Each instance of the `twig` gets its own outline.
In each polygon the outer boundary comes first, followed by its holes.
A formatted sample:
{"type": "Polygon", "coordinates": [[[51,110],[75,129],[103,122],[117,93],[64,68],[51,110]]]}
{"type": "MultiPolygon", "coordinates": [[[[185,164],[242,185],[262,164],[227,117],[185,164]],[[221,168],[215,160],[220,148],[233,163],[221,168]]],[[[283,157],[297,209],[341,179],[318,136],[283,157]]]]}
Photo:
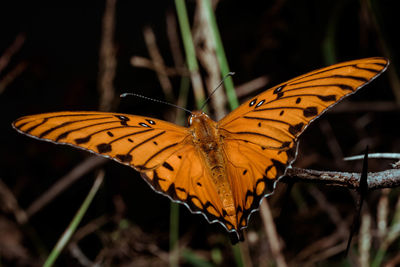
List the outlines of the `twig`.
{"type": "MultiPolygon", "coordinates": [[[[180,44],[179,33],[178,35],[177,26],[176,15],[172,11],[168,11],[166,15],[166,29],[170,46],[171,52],[175,67],[179,69],[184,67],[184,60],[181,49],[180,44]]],[[[185,71],[187,72],[186,68],[185,71]]]]}
{"type": "Polygon", "coordinates": [[[19,34],[18,34],[14,41],[6,50],[0,57],[0,74],[4,69],[4,68],[8,65],[11,58],[17,51],[19,51],[21,47],[25,41],[25,34],[21,33],[19,34]]]}
{"type": "Polygon", "coordinates": [[[360,230],[359,243],[359,259],[360,267],[368,267],[370,262],[370,251],[372,242],[371,225],[371,216],[367,213],[366,213],[362,215],[362,217],[360,230]]]}
{"type": "MultiPolygon", "coordinates": [[[[195,18],[195,24],[193,32],[195,45],[198,58],[207,73],[206,83],[209,96],[211,94],[221,79],[219,63],[215,52],[216,50],[215,43],[212,37],[211,26],[208,21],[206,13],[207,11],[201,3],[202,0],[197,0],[197,6],[195,18]]],[[[222,118],[226,113],[225,107],[226,103],[226,97],[224,94],[224,90],[217,90],[211,99],[211,103],[214,110],[214,115],[216,119],[222,118]]]]}
{"type": "Polygon", "coordinates": [[[29,218],[40,210],[46,205],[50,202],[58,195],[63,191],[69,187],[70,185],[81,177],[95,168],[107,162],[107,159],[100,157],[95,156],[91,156],[84,161],[78,165],[62,178],[43,194],[35,201],[30,205],[26,212],[28,217],[29,218]]]}
{"type": "Polygon", "coordinates": [[[5,75],[0,81],[0,94],[2,94],[4,90],[11,82],[15,80],[15,78],[19,76],[26,68],[28,64],[27,62],[20,62],[20,63],[7,73],[5,75]]]}
{"type": "MultiPolygon", "coordinates": [[[[383,159],[400,159],[400,154],[398,153],[370,153],[369,155],[368,153],[368,158],[383,159]]],[[[356,156],[352,156],[343,158],[343,160],[348,161],[354,160],[358,160],[363,159],[364,155],[354,155],[356,156]]]]}
{"type": "MultiPolygon", "coordinates": [[[[149,59],[143,57],[137,56],[133,56],[130,61],[131,65],[135,67],[145,68],[150,69],[155,71],[156,67],[153,61],[149,59]]],[[[179,67],[173,68],[165,66],[162,66],[168,76],[189,76],[189,73],[187,69],[182,67],[180,69],[179,67]]]]}
{"type": "Polygon", "coordinates": [[[2,180],[0,180],[0,203],[2,203],[4,207],[7,211],[9,211],[13,212],[17,222],[20,224],[25,224],[27,220],[27,215],[25,211],[21,209],[19,205],[17,200],[12,192],[7,186],[7,185],[2,182],[2,180]]]}
{"type": "Polygon", "coordinates": [[[115,95],[113,82],[114,80],[116,69],[116,51],[113,40],[114,36],[115,24],[115,12],[116,0],[107,0],[103,18],[102,33],[102,37],[100,46],[99,63],[99,71],[98,86],[100,93],[100,110],[105,111],[109,111],[112,109],[112,105],[115,95]]]}
{"type": "Polygon", "coordinates": [[[267,202],[267,199],[264,199],[261,204],[260,207],[260,213],[262,217],[263,221],[263,225],[265,226],[265,231],[267,235],[271,249],[272,254],[278,267],[282,267],[287,266],[287,264],[281,252],[281,244],[279,238],[271,212],[267,202]]]}
{"type": "Polygon", "coordinates": [[[167,74],[164,67],[165,66],[164,61],[158,48],[156,43],[156,39],[153,30],[149,27],[145,27],[143,32],[146,45],[154,66],[156,72],[161,86],[164,92],[164,94],[167,100],[172,103],[174,101],[174,97],[171,83],[167,74]]]}
{"type": "MultiPolygon", "coordinates": [[[[293,167],[288,169],[285,177],[280,181],[284,182],[289,180],[291,183],[295,179],[300,181],[318,183],[337,186],[346,187],[350,189],[354,189],[359,187],[360,173],[337,172],[331,171],[321,171],[306,169],[302,169],[293,167]]],[[[371,190],[385,188],[392,188],[400,186],[400,169],[392,169],[384,171],[368,173],[368,189],[371,190]]]]}
{"type": "Polygon", "coordinates": [[[261,76],[243,84],[236,86],[236,91],[235,89],[238,98],[247,97],[251,95],[258,89],[265,87],[269,83],[269,79],[268,77],[264,75],[265,76],[261,76]]]}

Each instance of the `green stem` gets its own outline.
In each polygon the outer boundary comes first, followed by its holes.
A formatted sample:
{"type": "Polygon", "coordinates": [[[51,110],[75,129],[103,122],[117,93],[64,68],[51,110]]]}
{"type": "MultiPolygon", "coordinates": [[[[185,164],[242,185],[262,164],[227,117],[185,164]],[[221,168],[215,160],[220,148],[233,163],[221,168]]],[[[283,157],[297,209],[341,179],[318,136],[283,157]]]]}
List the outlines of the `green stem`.
{"type": "MultiPolygon", "coordinates": [[[[211,30],[215,45],[216,53],[219,64],[221,70],[222,78],[230,72],[228,62],[225,53],[222,41],[220,35],[218,27],[214,13],[210,0],[203,0],[202,2],[204,5],[205,11],[211,30]]],[[[239,102],[237,98],[233,83],[232,77],[228,77],[224,82],[228,99],[230,105],[231,111],[239,106],[239,102]]]]}
{"type": "Polygon", "coordinates": [[[175,4],[181,33],[183,41],[183,44],[186,56],[186,59],[191,76],[192,82],[195,98],[197,108],[200,108],[205,98],[200,76],[199,73],[199,67],[197,61],[195,50],[191,33],[190,26],[186,9],[185,0],[175,0],[175,4]]]}
{"type": "Polygon", "coordinates": [[[52,266],[58,257],[59,255],[73,235],[87,210],[89,206],[101,185],[104,178],[104,173],[102,170],[98,175],[90,191],[76,214],[67,229],[66,229],[46,260],[43,266],[46,267],[52,266]]]}

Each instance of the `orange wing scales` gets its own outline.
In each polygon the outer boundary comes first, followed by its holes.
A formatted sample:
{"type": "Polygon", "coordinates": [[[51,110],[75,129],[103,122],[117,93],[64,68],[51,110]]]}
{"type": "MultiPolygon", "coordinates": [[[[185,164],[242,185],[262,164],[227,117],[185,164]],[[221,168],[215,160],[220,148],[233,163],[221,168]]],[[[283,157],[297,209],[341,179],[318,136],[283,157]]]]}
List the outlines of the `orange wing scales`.
{"type": "Polygon", "coordinates": [[[202,160],[193,146],[186,145],[169,157],[163,165],[156,169],[142,173],[142,177],[149,183],[154,190],[167,196],[174,201],[185,204],[193,213],[202,213],[210,223],[215,222],[219,222],[229,231],[237,230],[237,222],[230,220],[225,211],[222,202],[219,200],[218,193],[209,174],[200,163],[202,160]]]}
{"type": "Polygon", "coordinates": [[[385,58],[369,58],[341,63],[303,75],[276,86],[252,98],[218,122],[217,127],[224,141],[224,150],[228,160],[227,171],[235,199],[240,229],[247,227],[250,214],[258,209],[261,199],[272,193],[276,182],[284,175],[286,168],[290,167],[295,158],[297,151],[296,141],[300,135],[310,123],[335,104],[347,96],[355,92],[375,78],[386,69],[388,62],[385,58]],[[261,188],[265,188],[265,192],[261,193],[261,188]]]}
{"type": "Polygon", "coordinates": [[[247,227],[250,215],[257,210],[263,198],[273,193],[276,183],[295,159],[297,151],[297,139],[310,123],[335,104],[371,81],[386,69],[388,62],[385,58],[368,58],[341,63],[305,74],[269,89],[247,101],[218,122],[214,122],[201,112],[193,112],[190,118],[190,127],[186,128],[163,121],[146,117],[115,113],[97,112],[57,112],[23,117],[13,122],[13,127],[20,132],[35,138],[56,143],[66,144],[110,158],[136,169],[155,191],[185,205],[194,213],[202,213],[210,223],[219,222],[230,232],[236,232],[238,238],[242,238],[242,229],[247,227]]]}
{"type": "Polygon", "coordinates": [[[93,152],[113,159],[119,162],[133,167],[138,170],[153,169],[157,167],[165,161],[175,150],[179,149],[180,144],[188,137],[188,133],[187,129],[170,123],[140,116],[133,116],[124,114],[95,112],[57,112],[23,117],[14,122],[14,127],[19,131],[30,136],[49,141],[66,144],[93,152]]]}

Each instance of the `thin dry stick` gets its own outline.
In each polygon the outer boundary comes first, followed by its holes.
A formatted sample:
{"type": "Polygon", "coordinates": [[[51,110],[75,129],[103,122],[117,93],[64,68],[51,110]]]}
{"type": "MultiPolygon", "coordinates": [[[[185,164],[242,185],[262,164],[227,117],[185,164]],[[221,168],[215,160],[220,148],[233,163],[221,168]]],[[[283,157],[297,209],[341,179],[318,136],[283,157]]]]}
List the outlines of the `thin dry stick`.
{"type": "MultiPolygon", "coordinates": [[[[131,65],[135,67],[144,68],[146,68],[151,70],[156,71],[156,67],[153,61],[149,59],[143,57],[137,56],[133,56],[130,61],[131,65]]],[[[173,68],[165,66],[162,66],[167,76],[189,76],[189,72],[186,68],[182,67],[177,67],[173,68]]]]}
{"type": "Polygon", "coordinates": [[[2,203],[5,209],[13,213],[15,217],[17,222],[20,224],[25,224],[27,221],[27,216],[26,212],[22,209],[20,207],[16,198],[12,191],[8,188],[6,184],[2,182],[1,178],[0,180],[0,203],[2,203]]]}
{"type": "MultiPolygon", "coordinates": [[[[288,181],[293,182],[293,179],[300,181],[318,183],[337,186],[346,187],[350,189],[355,189],[359,187],[360,173],[337,172],[331,171],[321,171],[306,169],[302,169],[293,167],[288,169],[285,177],[281,181],[283,182],[288,181]]],[[[400,186],[400,169],[390,169],[385,171],[368,173],[368,190],[387,188],[392,188],[400,186]]]]}
{"type": "Polygon", "coordinates": [[[260,206],[260,213],[262,217],[265,230],[271,248],[271,252],[273,256],[278,267],[283,267],[287,266],[287,264],[284,257],[281,252],[281,245],[277,231],[275,225],[272,215],[271,211],[268,204],[266,197],[262,202],[260,206]]]}
{"type": "Polygon", "coordinates": [[[100,93],[100,110],[105,111],[109,111],[112,109],[112,105],[114,98],[115,94],[113,82],[115,77],[116,67],[116,51],[114,43],[115,15],[116,0],[107,0],[105,10],[103,17],[102,36],[100,47],[99,62],[99,73],[98,86],[100,93]]]}
{"type": "Polygon", "coordinates": [[[370,251],[372,242],[371,223],[371,216],[367,213],[366,213],[362,215],[362,217],[360,230],[359,239],[359,261],[360,267],[369,267],[370,265],[370,251]]]}
{"type": "MultiPolygon", "coordinates": [[[[206,17],[205,11],[207,12],[201,2],[203,0],[197,0],[197,7],[195,17],[195,24],[193,32],[194,37],[193,37],[196,49],[196,53],[198,56],[200,62],[206,71],[207,75],[206,81],[208,93],[211,94],[221,79],[219,64],[216,55],[215,43],[212,38],[213,35],[210,31],[211,24],[210,26],[206,17]]],[[[224,90],[216,90],[214,96],[210,99],[212,107],[213,105],[215,118],[218,119],[222,118],[226,113],[225,107],[226,105],[226,97],[224,94],[224,90]]]]}
{"type": "Polygon", "coordinates": [[[19,76],[26,68],[28,64],[26,63],[28,62],[20,62],[20,63],[7,73],[5,75],[0,81],[0,94],[3,93],[3,92],[7,86],[19,76]]]}
{"type": "Polygon", "coordinates": [[[255,91],[261,88],[266,87],[269,82],[269,78],[266,76],[261,76],[257,78],[256,78],[238,86],[236,86],[236,94],[238,98],[246,97],[253,94],[255,91]]]}
{"type": "MultiPolygon", "coordinates": [[[[184,60],[182,52],[180,45],[179,46],[180,42],[178,31],[178,27],[176,19],[176,15],[173,12],[169,11],[166,15],[166,24],[167,28],[166,29],[170,46],[171,52],[175,67],[179,69],[184,67],[184,60]]],[[[185,68],[186,72],[188,71],[185,68]]]]}
{"type": "Polygon", "coordinates": [[[391,190],[389,189],[384,189],[381,191],[381,195],[378,202],[377,211],[377,223],[378,237],[381,242],[385,236],[387,233],[388,227],[389,203],[389,194],[391,190]]]}
{"type": "Polygon", "coordinates": [[[107,159],[100,157],[95,156],[91,156],[75,167],[67,174],[63,177],[31,204],[26,211],[28,218],[35,214],[45,206],[50,203],[53,199],[66,189],[74,182],[89,172],[103,164],[108,161],[107,159]]]}
{"type": "Polygon", "coordinates": [[[165,66],[164,61],[158,48],[156,43],[156,39],[153,30],[149,27],[145,27],[143,32],[146,45],[156,71],[160,84],[164,92],[165,98],[166,96],[167,101],[172,103],[174,100],[172,85],[166,72],[164,66],[165,66]]]}
{"type": "Polygon", "coordinates": [[[20,33],[20,34],[17,35],[14,41],[5,51],[0,57],[0,74],[8,64],[12,57],[16,52],[20,50],[21,47],[25,41],[25,34],[20,33]]]}

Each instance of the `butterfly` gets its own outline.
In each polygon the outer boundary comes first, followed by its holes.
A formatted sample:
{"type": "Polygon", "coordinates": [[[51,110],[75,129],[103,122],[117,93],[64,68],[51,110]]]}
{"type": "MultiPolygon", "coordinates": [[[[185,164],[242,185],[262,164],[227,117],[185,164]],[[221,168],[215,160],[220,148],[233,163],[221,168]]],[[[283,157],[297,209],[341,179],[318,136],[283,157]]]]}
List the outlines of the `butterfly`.
{"type": "Polygon", "coordinates": [[[218,122],[214,121],[202,111],[193,111],[188,120],[189,127],[184,127],[161,120],[143,116],[93,111],[58,112],[26,116],[16,120],[12,125],[16,130],[31,137],[59,144],[67,144],[111,159],[134,168],[154,190],[187,207],[193,213],[200,213],[211,223],[219,222],[229,232],[236,234],[239,240],[243,240],[243,231],[247,226],[251,214],[257,210],[263,198],[272,194],[279,179],[285,175],[286,169],[290,167],[297,155],[297,142],[300,135],[316,118],[347,96],[354,93],[374,79],[387,68],[389,62],[386,58],[376,57],[344,62],[307,73],[271,88],[247,101],[218,122]]]}

